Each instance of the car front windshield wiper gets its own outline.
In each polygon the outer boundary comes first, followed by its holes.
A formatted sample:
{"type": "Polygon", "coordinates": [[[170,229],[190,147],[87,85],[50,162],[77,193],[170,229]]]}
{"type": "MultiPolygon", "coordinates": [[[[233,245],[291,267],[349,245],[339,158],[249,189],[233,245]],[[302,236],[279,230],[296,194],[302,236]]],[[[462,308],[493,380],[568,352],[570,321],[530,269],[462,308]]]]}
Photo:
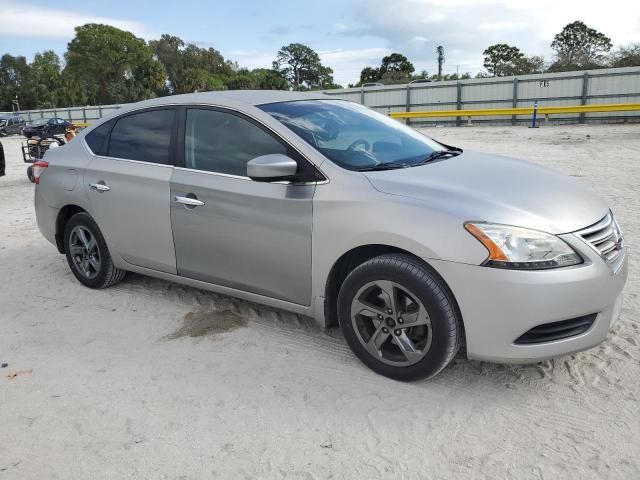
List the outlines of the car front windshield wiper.
{"type": "Polygon", "coordinates": [[[378,164],[370,166],[364,167],[357,170],[360,172],[373,171],[377,171],[397,169],[408,168],[414,165],[404,163],[388,162],[383,162],[378,164]]]}
{"type": "Polygon", "coordinates": [[[415,166],[423,165],[427,163],[437,159],[442,158],[449,156],[457,156],[462,153],[462,149],[451,149],[449,150],[437,150],[433,152],[426,157],[422,160],[414,165],[415,166]]]}

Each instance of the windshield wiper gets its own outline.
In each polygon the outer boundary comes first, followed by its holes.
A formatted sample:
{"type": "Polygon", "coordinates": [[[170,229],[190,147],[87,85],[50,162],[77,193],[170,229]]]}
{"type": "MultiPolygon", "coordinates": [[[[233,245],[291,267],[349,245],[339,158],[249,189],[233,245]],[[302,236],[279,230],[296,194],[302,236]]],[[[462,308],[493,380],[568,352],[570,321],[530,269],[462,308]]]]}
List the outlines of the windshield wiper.
{"type": "Polygon", "coordinates": [[[408,168],[414,165],[404,163],[388,162],[383,162],[372,166],[365,167],[358,169],[359,172],[372,171],[390,170],[395,169],[408,168]]]}
{"type": "Polygon", "coordinates": [[[448,156],[457,156],[462,153],[462,149],[450,150],[438,150],[433,152],[426,157],[421,161],[413,165],[417,166],[425,164],[434,160],[448,156]]]}

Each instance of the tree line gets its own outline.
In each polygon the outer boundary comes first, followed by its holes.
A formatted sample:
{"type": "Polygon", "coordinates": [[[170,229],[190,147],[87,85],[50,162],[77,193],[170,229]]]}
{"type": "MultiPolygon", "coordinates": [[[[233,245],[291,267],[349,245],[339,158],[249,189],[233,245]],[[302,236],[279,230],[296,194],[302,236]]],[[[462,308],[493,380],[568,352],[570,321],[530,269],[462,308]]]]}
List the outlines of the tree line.
{"type": "Polygon", "coordinates": [[[54,52],[49,50],[35,55],[30,64],[24,56],[3,55],[0,59],[0,111],[11,110],[13,102],[17,101],[22,109],[127,103],[158,96],[214,90],[239,89],[260,89],[301,90],[342,88],[334,83],[332,69],[323,65],[317,52],[302,44],[292,44],[282,47],[278,52],[271,68],[246,69],[227,59],[215,48],[204,48],[167,34],[148,42],[126,31],[108,25],[88,24],[76,28],[74,37],[68,45],[63,60],[54,52]]]}
{"type": "MultiPolygon", "coordinates": [[[[550,46],[555,52],[553,60],[549,63],[541,56],[527,55],[516,46],[500,43],[489,46],[483,52],[485,70],[476,74],[475,78],[508,76],[616,67],[640,66],[640,43],[624,46],[614,51],[611,39],[601,32],[589,27],[581,21],[575,21],[565,26],[560,33],[556,34],[550,46]]],[[[416,74],[414,66],[407,57],[399,53],[394,53],[383,58],[379,67],[365,67],[361,72],[360,81],[349,86],[359,86],[366,83],[375,82],[386,84],[399,84],[420,79],[428,79],[432,81],[466,79],[473,77],[471,72],[447,74],[442,74],[442,65],[444,61],[444,47],[438,46],[435,51],[438,65],[438,74],[429,75],[426,70],[416,74]]]]}
{"type": "MultiPolygon", "coordinates": [[[[23,56],[3,55],[0,59],[0,111],[11,110],[16,100],[22,109],[125,103],[160,96],[201,91],[233,89],[260,89],[305,90],[342,88],[334,82],[332,69],[322,64],[319,54],[306,45],[294,43],[282,47],[276,54],[271,68],[246,69],[226,58],[215,48],[204,48],[167,34],[148,42],[126,31],[108,25],[88,24],[76,28],[74,37],[68,45],[63,60],[51,50],[36,54],[31,63],[23,56]]],[[[526,74],[640,65],[640,44],[634,44],[612,51],[613,46],[610,38],[578,20],[567,25],[554,37],[551,47],[555,52],[554,60],[548,64],[541,56],[526,55],[518,47],[502,43],[489,46],[483,52],[485,70],[475,77],[521,75],[526,74]]],[[[387,84],[405,83],[415,79],[448,80],[471,78],[471,72],[442,74],[445,57],[444,46],[438,46],[435,52],[438,64],[438,73],[431,75],[424,70],[416,74],[414,64],[402,53],[394,53],[383,57],[379,66],[367,66],[361,72],[359,82],[349,87],[372,82],[387,84]]]]}

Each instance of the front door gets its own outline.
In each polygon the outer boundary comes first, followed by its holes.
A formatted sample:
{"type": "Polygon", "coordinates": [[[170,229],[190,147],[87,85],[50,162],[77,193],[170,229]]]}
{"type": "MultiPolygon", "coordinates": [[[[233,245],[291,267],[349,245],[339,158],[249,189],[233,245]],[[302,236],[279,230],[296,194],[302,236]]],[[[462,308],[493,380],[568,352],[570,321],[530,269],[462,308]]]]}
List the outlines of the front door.
{"type": "MultiPolygon", "coordinates": [[[[107,139],[102,143],[97,156],[93,156],[84,171],[83,185],[90,200],[91,213],[106,239],[110,249],[118,254],[126,261],[134,265],[170,273],[176,274],[175,257],[170,218],[170,179],[173,171],[171,141],[174,126],[175,108],[149,110],[124,116],[117,120],[107,139]]],[[[88,136],[102,134],[99,128],[88,134],[87,143],[91,148],[94,140],[88,136]]]]}
{"type": "Polygon", "coordinates": [[[184,135],[177,147],[184,149],[184,168],[175,168],[171,182],[171,219],[175,245],[178,274],[183,276],[308,306],[311,298],[311,261],[312,201],[315,188],[315,183],[299,184],[254,182],[246,176],[247,162],[260,155],[279,153],[292,155],[289,147],[261,126],[243,117],[227,111],[202,108],[189,108],[186,112],[184,135]]]}

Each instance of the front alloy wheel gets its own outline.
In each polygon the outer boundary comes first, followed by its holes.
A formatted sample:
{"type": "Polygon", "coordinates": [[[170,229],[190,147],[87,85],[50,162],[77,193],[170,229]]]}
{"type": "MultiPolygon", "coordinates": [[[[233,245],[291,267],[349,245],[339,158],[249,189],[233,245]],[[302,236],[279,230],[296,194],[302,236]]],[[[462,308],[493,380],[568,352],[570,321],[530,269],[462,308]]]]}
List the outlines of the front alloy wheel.
{"type": "Polygon", "coordinates": [[[455,298],[443,279],[428,265],[421,260],[406,254],[385,254],[367,261],[354,269],[344,280],[338,295],[338,319],[345,339],[357,357],[371,369],[383,375],[399,380],[411,380],[435,376],[448,365],[459,349],[462,339],[462,322],[455,298]]]}
{"type": "Polygon", "coordinates": [[[405,366],[417,363],[428,353],[432,341],[431,322],[425,307],[415,295],[399,284],[388,280],[378,280],[364,285],[353,298],[351,309],[351,320],[358,339],[371,355],[378,358],[381,362],[396,366],[405,366]]]}

